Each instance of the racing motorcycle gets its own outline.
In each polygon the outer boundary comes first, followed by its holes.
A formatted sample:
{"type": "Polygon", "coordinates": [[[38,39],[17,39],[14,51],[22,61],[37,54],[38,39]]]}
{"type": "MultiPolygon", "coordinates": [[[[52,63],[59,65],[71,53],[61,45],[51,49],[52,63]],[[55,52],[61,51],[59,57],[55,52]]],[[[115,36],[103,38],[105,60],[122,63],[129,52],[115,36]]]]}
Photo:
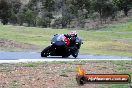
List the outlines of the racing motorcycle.
{"type": "Polygon", "coordinates": [[[82,42],[82,40],[78,37],[76,37],[75,44],[75,45],[76,46],[72,47],[67,46],[67,41],[65,41],[65,37],[66,38],[63,34],[58,34],[54,35],[54,36],[51,41],[51,45],[50,45],[43,50],[42,49],[41,56],[41,57],[54,56],[62,56],[64,58],[69,57],[71,55],[75,58],[78,56],[79,50],[81,46],[82,42]]]}

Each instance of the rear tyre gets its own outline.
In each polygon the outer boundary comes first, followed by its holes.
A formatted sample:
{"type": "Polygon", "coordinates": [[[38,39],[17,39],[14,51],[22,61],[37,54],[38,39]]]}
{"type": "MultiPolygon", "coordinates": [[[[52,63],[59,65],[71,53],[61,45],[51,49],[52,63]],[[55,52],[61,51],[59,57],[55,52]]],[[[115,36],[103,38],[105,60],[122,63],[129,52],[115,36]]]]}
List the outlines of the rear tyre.
{"type": "Polygon", "coordinates": [[[45,48],[41,53],[41,57],[45,57],[49,56],[50,51],[50,47],[52,46],[49,46],[45,48]]]}
{"type": "Polygon", "coordinates": [[[63,55],[62,54],[62,58],[68,58],[71,54],[67,52],[67,54],[63,55]]]}
{"type": "Polygon", "coordinates": [[[71,55],[63,55],[62,58],[67,58],[71,55]]]}
{"type": "Polygon", "coordinates": [[[63,55],[62,54],[62,58],[68,58],[71,54],[67,52],[67,54],[63,55]]]}
{"type": "Polygon", "coordinates": [[[66,56],[62,56],[62,58],[68,58],[68,56],[64,55],[66,56]]]}

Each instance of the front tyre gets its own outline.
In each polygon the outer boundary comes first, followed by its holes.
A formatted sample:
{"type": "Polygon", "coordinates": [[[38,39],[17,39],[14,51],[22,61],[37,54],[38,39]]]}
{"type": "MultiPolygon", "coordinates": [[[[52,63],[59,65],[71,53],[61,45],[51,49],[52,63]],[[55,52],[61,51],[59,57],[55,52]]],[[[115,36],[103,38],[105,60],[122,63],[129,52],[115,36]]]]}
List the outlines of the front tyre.
{"type": "Polygon", "coordinates": [[[45,48],[41,53],[41,57],[45,57],[49,56],[51,46],[49,46],[45,48]]]}
{"type": "Polygon", "coordinates": [[[79,50],[76,50],[73,54],[72,52],[72,56],[75,58],[78,56],[79,50]]]}

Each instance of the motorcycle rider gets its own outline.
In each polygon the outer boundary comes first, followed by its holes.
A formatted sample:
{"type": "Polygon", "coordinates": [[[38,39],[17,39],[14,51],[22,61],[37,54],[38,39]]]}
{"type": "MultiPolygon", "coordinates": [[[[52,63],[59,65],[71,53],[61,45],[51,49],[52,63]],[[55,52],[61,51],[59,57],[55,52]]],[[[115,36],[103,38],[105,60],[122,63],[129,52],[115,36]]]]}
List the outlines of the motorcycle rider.
{"type": "Polygon", "coordinates": [[[76,43],[77,36],[77,32],[76,31],[72,31],[68,34],[64,34],[65,38],[64,40],[68,43],[66,44],[70,49],[74,50],[77,50],[76,43]]]}
{"type": "Polygon", "coordinates": [[[62,56],[63,58],[68,57],[71,55],[76,58],[78,55],[80,47],[82,43],[82,41],[77,35],[76,31],[73,31],[68,34],[55,34],[51,41],[51,45],[50,45],[44,49],[41,53],[41,57],[54,56],[62,56]]]}

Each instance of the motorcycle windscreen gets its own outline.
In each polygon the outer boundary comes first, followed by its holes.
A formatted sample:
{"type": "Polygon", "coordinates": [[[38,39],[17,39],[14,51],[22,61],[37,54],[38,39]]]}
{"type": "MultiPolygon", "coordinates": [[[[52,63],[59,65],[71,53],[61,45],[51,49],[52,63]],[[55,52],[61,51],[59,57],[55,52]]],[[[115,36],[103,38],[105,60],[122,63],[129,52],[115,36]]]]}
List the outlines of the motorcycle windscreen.
{"type": "Polygon", "coordinates": [[[65,41],[64,43],[65,36],[62,34],[60,35],[55,35],[52,39],[52,43],[58,46],[60,46],[65,45],[65,41]]]}
{"type": "Polygon", "coordinates": [[[76,37],[76,43],[77,43],[81,44],[82,42],[82,40],[78,37],[76,37]]]}

